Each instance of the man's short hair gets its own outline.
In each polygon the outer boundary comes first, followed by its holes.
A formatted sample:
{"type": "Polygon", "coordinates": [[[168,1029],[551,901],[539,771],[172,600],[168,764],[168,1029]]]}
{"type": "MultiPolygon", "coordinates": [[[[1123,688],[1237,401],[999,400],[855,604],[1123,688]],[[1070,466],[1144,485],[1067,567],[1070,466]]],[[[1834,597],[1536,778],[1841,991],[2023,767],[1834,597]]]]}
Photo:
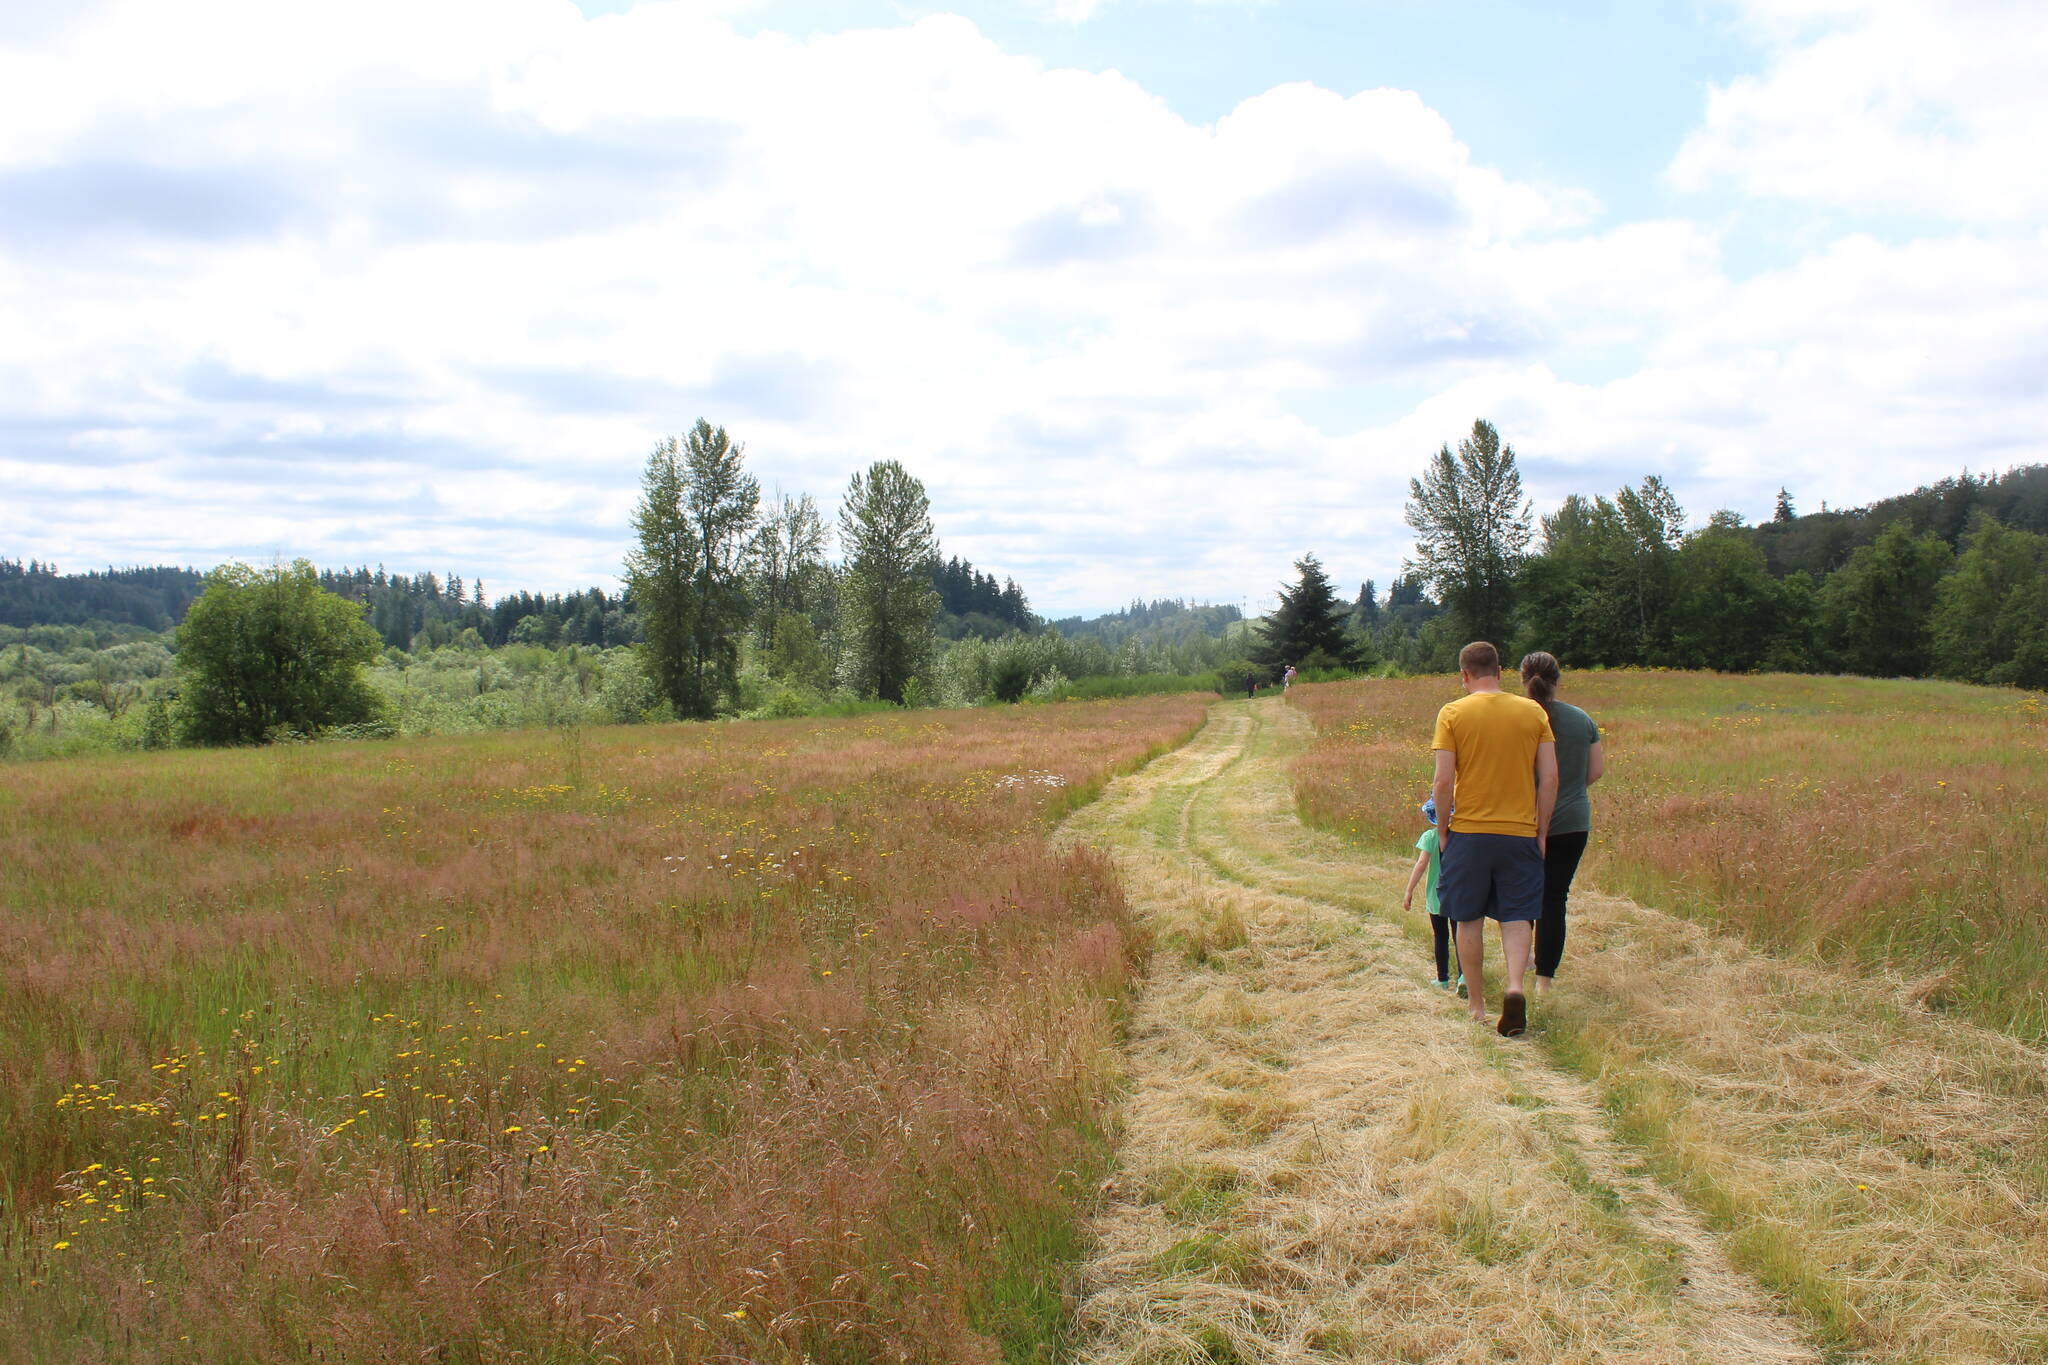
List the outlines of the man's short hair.
{"type": "Polygon", "coordinates": [[[1476,641],[1463,646],[1459,655],[1459,666],[1462,672],[1478,677],[1498,676],[1500,672],[1500,654],[1493,644],[1483,641],[1476,641]]]}

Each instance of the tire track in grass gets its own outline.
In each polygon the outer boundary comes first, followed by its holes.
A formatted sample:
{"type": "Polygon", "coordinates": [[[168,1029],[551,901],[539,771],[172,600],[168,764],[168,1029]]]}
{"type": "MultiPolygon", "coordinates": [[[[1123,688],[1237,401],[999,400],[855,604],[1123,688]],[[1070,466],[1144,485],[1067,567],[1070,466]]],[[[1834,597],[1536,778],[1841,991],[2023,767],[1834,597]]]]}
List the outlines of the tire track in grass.
{"type": "Polygon", "coordinates": [[[1135,1009],[1124,1064],[1130,1087],[1118,1174],[1111,1180],[1079,1306],[1087,1360],[1108,1365],[1272,1361],[1796,1362],[1820,1359],[1791,1320],[1728,1263],[1713,1235],[1615,1142],[1588,1085],[1541,1062],[1539,1053],[1464,1024],[1456,1003],[1426,983],[1420,955],[1392,926],[1357,911],[1384,900],[1388,867],[1301,826],[1282,764],[1306,740],[1306,719],[1278,702],[1219,703],[1196,741],[1113,786],[1065,825],[1062,837],[1108,848],[1158,939],[1151,975],[1135,1009]]]}

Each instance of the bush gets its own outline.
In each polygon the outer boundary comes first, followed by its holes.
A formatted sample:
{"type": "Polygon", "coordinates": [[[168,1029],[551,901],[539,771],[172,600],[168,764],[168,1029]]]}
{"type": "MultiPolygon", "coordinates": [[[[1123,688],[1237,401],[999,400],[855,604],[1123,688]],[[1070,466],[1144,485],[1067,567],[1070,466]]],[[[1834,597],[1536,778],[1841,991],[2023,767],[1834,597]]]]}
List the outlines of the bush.
{"type": "Polygon", "coordinates": [[[176,741],[176,727],[169,700],[163,697],[156,697],[144,705],[140,742],[143,749],[154,750],[172,747],[176,741]]]}
{"type": "Polygon", "coordinates": [[[817,703],[792,687],[784,686],[775,690],[760,707],[748,714],[750,719],[781,719],[802,717],[811,714],[817,703]]]}
{"type": "Polygon", "coordinates": [[[620,724],[637,724],[647,721],[658,711],[667,711],[666,702],[655,680],[645,668],[644,662],[635,650],[613,650],[604,663],[601,683],[598,688],[598,709],[612,722],[620,724]]]}
{"type": "Polygon", "coordinates": [[[988,692],[997,702],[1014,703],[1023,699],[1032,682],[1031,661],[1022,652],[1010,651],[1000,655],[991,662],[988,677],[988,692]]]}
{"type": "Polygon", "coordinates": [[[1069,679],[1055,667],[1047,670],[1032,680],[1028,695],[1035,700],[1048,701],[1060,699],[1069,685],[1069,679]]]}

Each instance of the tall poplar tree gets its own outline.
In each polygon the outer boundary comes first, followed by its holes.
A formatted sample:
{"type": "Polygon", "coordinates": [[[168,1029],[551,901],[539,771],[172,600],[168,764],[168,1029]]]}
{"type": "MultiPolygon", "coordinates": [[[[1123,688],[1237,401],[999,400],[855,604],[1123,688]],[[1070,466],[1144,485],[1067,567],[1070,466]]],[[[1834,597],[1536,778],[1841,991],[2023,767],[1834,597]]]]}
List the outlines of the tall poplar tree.
{"type": "Polygon", "coordinates": [[[1512,447],[1503,444],[1491,423],[1479,419],[1454,454],[1447,445],[1440,448],[1421,479],[1413,480],[1405,517],[1417,536],[1415,556],[1409,567],[1421,574],[1467,639],[1486,639],[1504,647],[1511,625],[1513,583],[1532,534],[1531,505],[1524,497],[1512,447]]]}
{"type": "Polygon", "coordinates": [[[902,703],[908,684],[928,667],[934,647],[933,623],[940,603],[931,575],[939,551],[923,485],[897,462],[888,459],[852,476],[840,516],[840,545],[846,557],[840,590],[841,682],[860,695],[902,703]]]}
{"type": "Polygon", "coordinates": [[[639,543],[626,559],[626,577],[641,618],[647,668],[679,716],[702,718],[713,714],[720,697],[733,691],[737,669],[738,636],[746,627],[749,610],[742,559],[759,514],[759,485],[743,468],[743,448],[731,442],[726,431],[700,419],[684,438],[668,438],[651,453],[643,476],[643,495],[632,520],[639,543]]]}

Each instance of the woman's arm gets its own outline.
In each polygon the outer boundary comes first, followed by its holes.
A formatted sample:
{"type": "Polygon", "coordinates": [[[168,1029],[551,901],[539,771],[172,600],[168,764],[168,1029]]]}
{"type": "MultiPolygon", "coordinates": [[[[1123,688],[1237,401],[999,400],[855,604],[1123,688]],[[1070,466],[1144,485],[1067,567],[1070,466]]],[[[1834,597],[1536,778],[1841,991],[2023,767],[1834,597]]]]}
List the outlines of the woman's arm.
{"type": "Polygon", "coordinates": [[[1589,786],[1599,781],[1604,772],[1604,758],[1602,742],[1596,740],[1589,748],[1585,783],[1589,786]]]}

